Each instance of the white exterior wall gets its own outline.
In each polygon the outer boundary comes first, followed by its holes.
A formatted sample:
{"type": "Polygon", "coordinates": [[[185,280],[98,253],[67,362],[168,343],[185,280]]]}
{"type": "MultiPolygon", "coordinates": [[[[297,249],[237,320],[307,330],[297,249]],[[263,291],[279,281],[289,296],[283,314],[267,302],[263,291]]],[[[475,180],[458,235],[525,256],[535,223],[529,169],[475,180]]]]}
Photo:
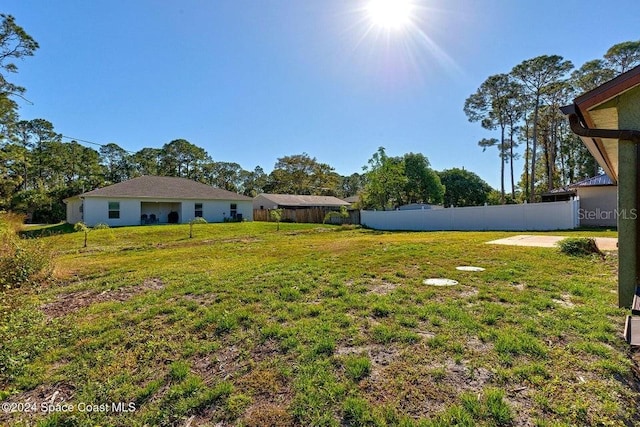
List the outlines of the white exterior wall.
{"type": "MultiPolygon", "coordinates": [[[[233,201],[221,200],[217,201],[179,200],[149,200],[114,198],[93,198],[84,199],[84,222],[89,226],[93,226],[99,223],[103,223],[113,226],[141,225],[142,203],[148,204],[147,206],[158,203],[158,212],[153,211],[159,218],[159,223],[167,223],[167,217],[170,210],[177,209],[179,216],[179,223],[187,223],[194,218],[195,208],[195,203],[203,203],[203,217],[209,222],[223,222],[225,218],[230,218],[231,203],[237,204],[237,213],[242,214],[243,220],[253,221],[253,205],[251,200],[245,201],[233,201]],[[120,202],[120,219],[108,219],[108,202],[120,202]]],[[[71,202],[67,206],[67,219],[70,223],[74,217],[70,216],[71,202]]]]}
{"type": "Polygon", "coordinates": [[[578,187],[577,192],[580,202],[580,209],[579,213],[580,225],[585,226],[594,226],[613,227],[617,226],[617,214],[618,210],[617,201],[617,186],[594,186],[592,187],[578,187]]]}
{"type": "Polygon", "coordinates": [[[242,215],[243,220],[252,221],[253,219],[253,203],[251,200],[245,201],[235,201],[225,200],[209,201],[190,200],[186,201],[182,201],[182,209],[181,222],[187,223],[194,218],[195,212],[195,203],[202,203],[203,207],[203,218],[208,222],[223,222],[225,218],[230,218],[231,204],[237,204],[237,213],[242,215]]]}
{"type": "Polygon", "coordinates": [[[562,202],[472,207],[423,210],[395,211],[361,211],[361,224],[374,229],[387,230],[412,230],[416,231],[455,230],[507,230],[511,231],[530,230],[548,230],[571,229],[578,227],[578,200],[562,202]]]}
{"type": "Polygon", "coordinates": [[[275,209],[279,206],[274,202],[265,197],[265,196],[261,194],[253,198],[253,209],[259,210],[262,206],[262,209],[275,209]]]}
{"type": "Polygon", "coordinates": [[[243,220],[249,221],[253,221],[253,204],[252,200],[247,200],[249,201],[236,201],[237,207],[237,213],[242,214],[243,220]]]}
{"type": "Polygon", "coordinates": [[[140,225],[141,207],[140,200],[116,198],[85,198],[84,203],[84,223],[91,227],[99,223],[104,223],[110,226],[140,225]],[[116,219],[112,219],[108,218],[108,202],[120,202],[120,218],[116,219]]]}
{"type": "Polygon", "coordinates": [[[66,205],[66,216],[68,224],[75,224],[79,222],[83,221],[82,204],[82,200],[78,198],[76,199],[71,199],[67,200],[66,205]]]}

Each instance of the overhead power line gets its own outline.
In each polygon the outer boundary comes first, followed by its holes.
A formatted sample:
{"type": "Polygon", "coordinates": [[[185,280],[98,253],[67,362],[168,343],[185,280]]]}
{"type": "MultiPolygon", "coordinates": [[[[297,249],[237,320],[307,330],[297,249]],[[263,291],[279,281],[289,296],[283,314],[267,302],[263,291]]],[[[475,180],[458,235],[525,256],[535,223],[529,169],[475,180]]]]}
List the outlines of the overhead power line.
{"type": "MultiPolygon", "coordinates": [[[[106,146],[108,144],[102,144],[87,140],[78,138],[71,137],[63,135],[61,135],[62,138],[67,139],[74,141],[81,142],[97,146],[102,147],[106,146]]],[[[134,154],[136,153],[128,150],[123,150],[130,154],[134,154]]]]}

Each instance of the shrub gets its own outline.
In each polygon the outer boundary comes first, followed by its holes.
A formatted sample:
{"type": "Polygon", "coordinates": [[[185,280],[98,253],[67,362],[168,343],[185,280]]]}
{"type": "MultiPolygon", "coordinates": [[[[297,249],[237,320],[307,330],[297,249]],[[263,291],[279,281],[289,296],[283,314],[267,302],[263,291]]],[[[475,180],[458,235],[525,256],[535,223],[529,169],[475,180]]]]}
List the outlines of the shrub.
{"type": "Polygon", "coordinates": [[[11,212],[0,211],[0,230],[7,230],[12,231],[15,235],[22,230],[25,219],[24,215],[11,212]]]}
{"type": "Polygon", "coordinates": [[[345,206],[341,206],[339,211],[331,211],[326,213],[323,220],[323,224],[324,224],[328,221],[333,223],[333,219],[335,218],[339,220],[338,222],[341,223],[346,219],[349,218],[349,214],[347,209],[345,206]]]}
{"type": "Polygon", "coordinates": [[[19,238],[17,232],[21,227],[21,223],[14,214],[0,213],[0,291],[20,287],[27,284],[35,284],[50,277],[52,271],[50,254],[39,241],[19,238]]]}
{"type": "Polygon", "coordinates": [[[595,239],[591,238],[568,238],[559,242],[560,251],[566,254],[573,256],[582,256],[594,254],[602,255],[602,253],[597,247],[595,239]]]}
{"type": "Polygon", "coordinates": [[[276,222],[277,224],[277,231],[279,231],[279,225],[282,219],[282,217],[284,210],[282,209],[274,209],[269,211],[269,213],[271,220],[276,222]]]}

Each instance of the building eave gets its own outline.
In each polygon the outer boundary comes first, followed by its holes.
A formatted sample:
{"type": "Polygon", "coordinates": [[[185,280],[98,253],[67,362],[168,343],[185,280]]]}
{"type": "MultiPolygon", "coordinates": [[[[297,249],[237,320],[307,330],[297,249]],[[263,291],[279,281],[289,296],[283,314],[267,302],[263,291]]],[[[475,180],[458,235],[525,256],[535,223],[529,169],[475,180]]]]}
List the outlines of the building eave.
{"type": "MultiPolygon", "coordinates": [[[[619,140],[632,140],[640,143],[640,130],[622,130],[617,128],[617,124],[611,124],[612,120],[605,120],[607,126],[597,123],[602,120],[603,113],[607,114],[611,107],[605,104],[640,85],[640,65],[607,82],[595,89],[575,98],[574,103],[561,108],[562,112],[569,117],[571,128],[574,133],[578,134],[584,144],[604,171],[612,180],[615,185],[618,180],[618,159],[617,146],[619,140]]],[[[608,114],[606,119],[615,118],[614,114],[608,114]]]]}

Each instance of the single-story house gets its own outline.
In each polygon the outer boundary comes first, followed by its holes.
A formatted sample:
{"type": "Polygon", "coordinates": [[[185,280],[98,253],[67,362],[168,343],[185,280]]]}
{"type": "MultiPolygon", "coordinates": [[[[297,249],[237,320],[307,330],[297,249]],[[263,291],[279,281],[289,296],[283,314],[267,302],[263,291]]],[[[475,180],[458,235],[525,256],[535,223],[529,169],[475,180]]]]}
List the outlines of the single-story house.
{"type": "Polygon", "coordinates": [[[577,195],[575,190],[563,187],[559,188],[555,188],[545,193],[541,194],[541,202],[551,202],[568,201],[574,199],[577,195]]]}
{"type": "Polygon", "coordinates": [[[280,209],[302,209],[318,207],[325,208],[333,208],[337,210],[342,206],[349,207],[350,203],[332,196],[295,195],[281,194],[260,194],[253,199],[253,208],[257,210],[280,209]]]}
{"type": "Polygon", "coordinates": [[[569,185],[569,189],[574,190],[578,196],[580,204],[579,213],[580,226],[590,226],[613,227],[617,227],[617,187],[610,178],[605,173],[597,176],[583,180],[577,183],[569,185]]]}
{"type": "Polygon", "coordinates": [[[579,220],[581,226],[600,227],[617,227],[617,185],[605,174],[601,174],[594,177],[588,178],[563,188],[554,189],[549,192],[542,195],[542,202],[566,201],[578,197],[580,205],[579,210],[579,220]]]}
{"type": "Polygon", "coordinates": [[[119,226],[149,224],[187,223],[196,217],[202,217],[208,222],[222,222],[226,220],[253,220],[252,198],[184,178],[151,176],[142,176],[77,195],[64,200],[67,210],[67,222],[72,223],[83,222],[89,226],[104,223],[110,226],[119,226]]]}
{"type": "Polygon", "coordinates": [[[356,196],[351,196],[341,199],[343,200],[348,203],[349,203],[349,208],[352,209],[356,209],[361,201],[359,195],[354,195],[356,196]]]}

